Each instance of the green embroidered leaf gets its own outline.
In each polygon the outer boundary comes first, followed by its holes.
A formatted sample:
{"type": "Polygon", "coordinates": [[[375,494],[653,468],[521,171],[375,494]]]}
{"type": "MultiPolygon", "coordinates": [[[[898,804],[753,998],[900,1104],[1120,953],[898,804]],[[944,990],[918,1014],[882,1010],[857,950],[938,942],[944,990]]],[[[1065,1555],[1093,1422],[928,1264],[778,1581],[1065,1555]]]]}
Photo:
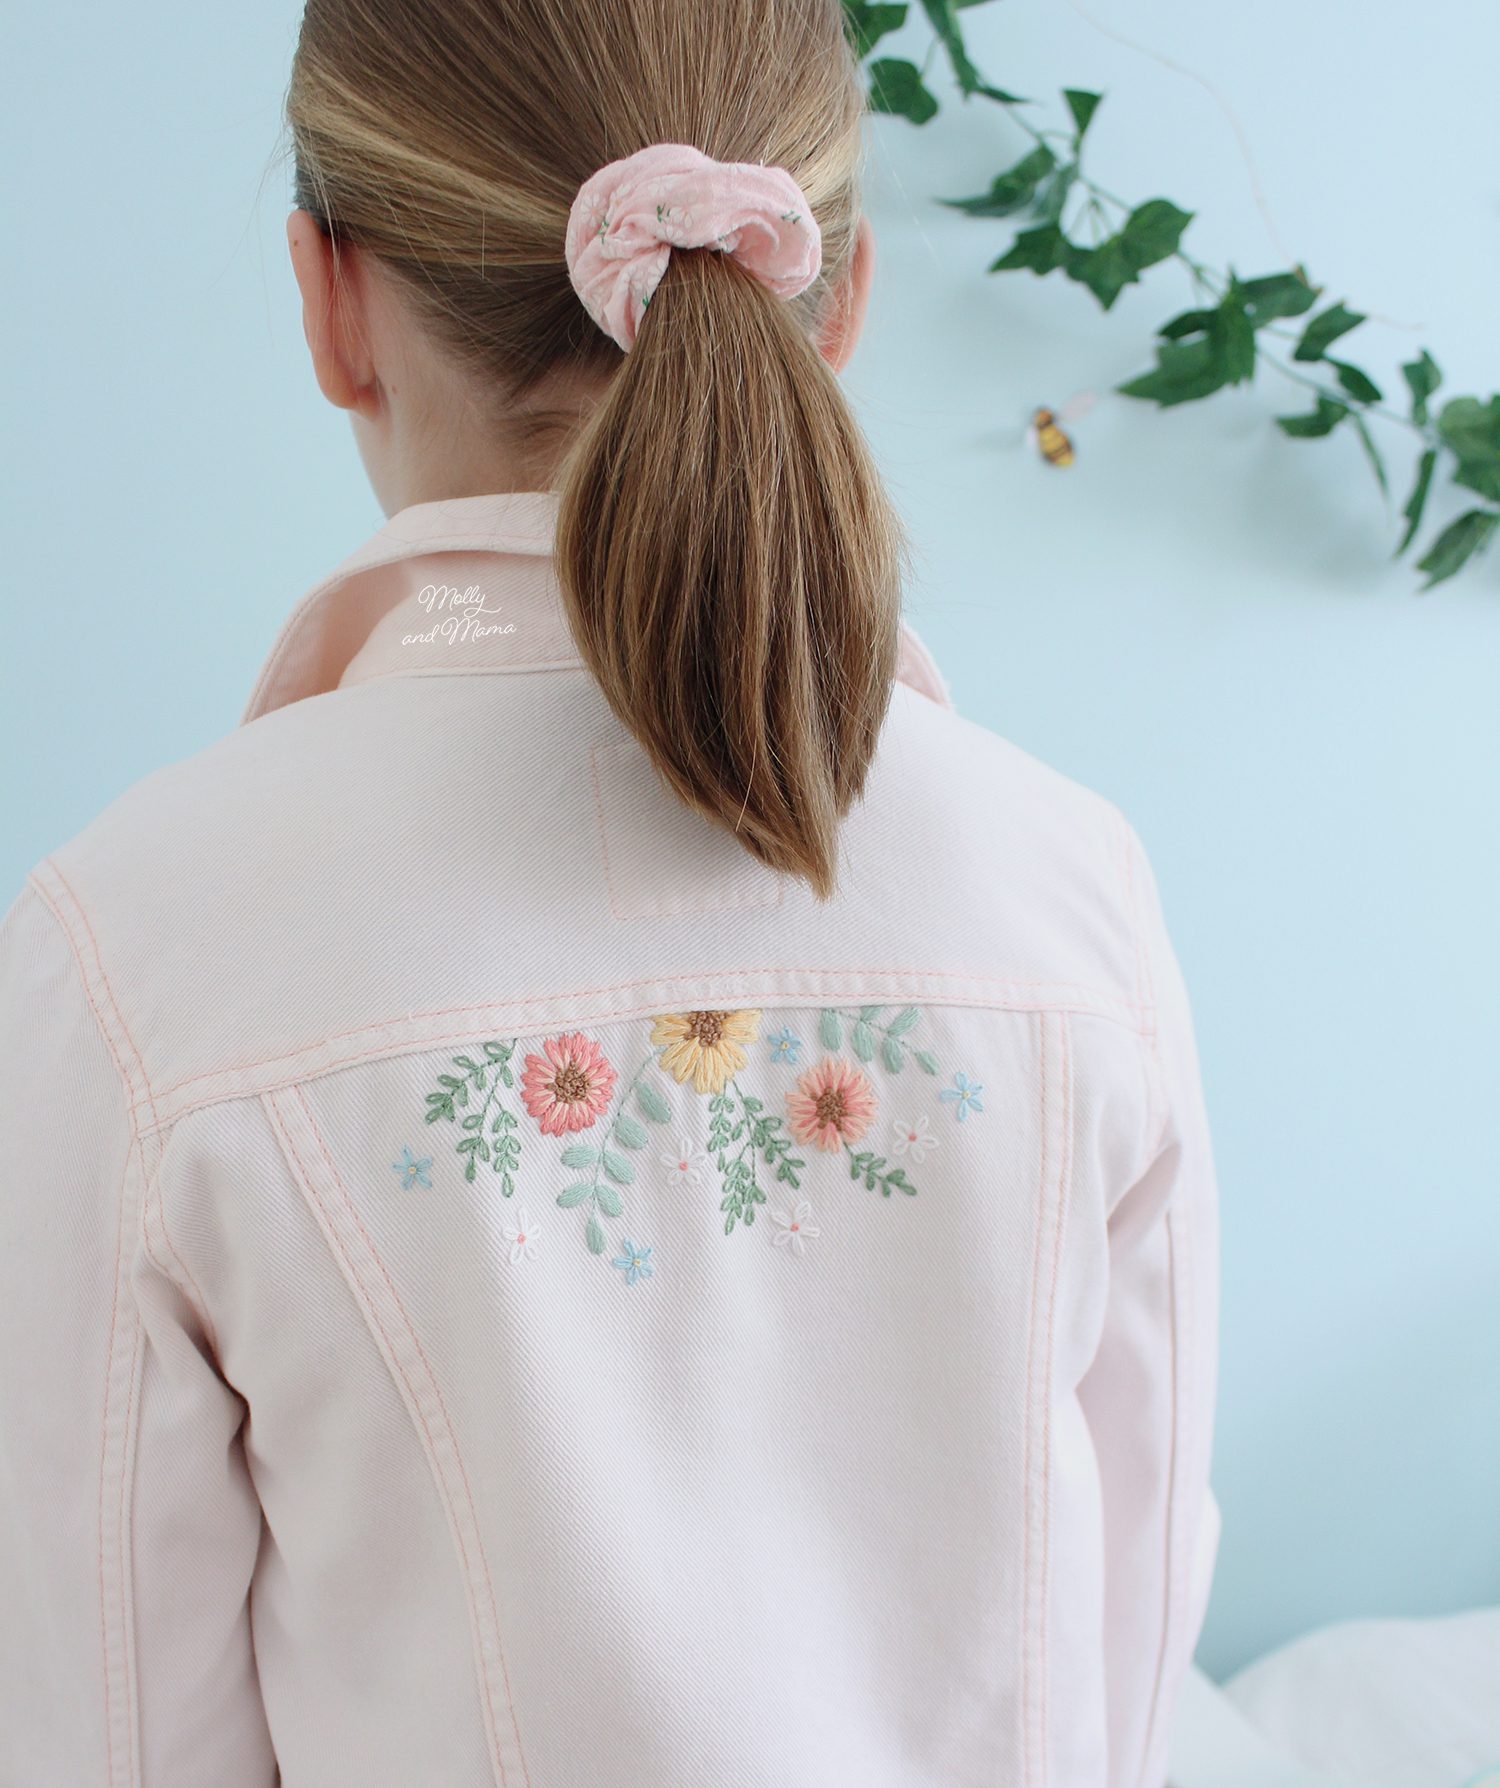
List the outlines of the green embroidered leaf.
{"type": "Polygon", "coordinates": [[[872,1060],[875,1052],[875,1042],[874,1035],[869,1024],[862,1017],[854,1026],[851,1033],[851,1044],[854,1052],[861,1062],[867,1063],[872,1060]]]}
{"type": "Polygon", "coordinates": [[[636,1100],[644,1115],[653,1122],[660,1124],[668,1122],[671,1115],[669,1106],[659,1091],[647,1082],[643,1081],[636,1086],[636,1100]]]}
{"type": "Polygon", "coordinates": [[[611,1217],[618,1217],[622,1214],[623,1206],[620,1196],[612,1187],[602,1182],[596,1187],[595,1196],[598,1207],[611,1217]]]}
{"type": "Polygon", "coordinates": [[[858,1015],[859,1020],[866,1023],[872,1023],[883,1009],[880,1005],[860,1007],[858,1015]]]}
{"type": "Polygon", "coordinates": [[[588,1182],[579,1182],[566,1188],[557,1198],[556,1202],[560,1208],[574,1208],[593,1196],[595,1190],[588,1182]]]}
{"type": "Polygon", "coordinates": [[[917,1190],[907,1177],[903,1169],[898,1167],[894,1169],[886,1176],[884,1189],[888,1196],[891,1189],[896,1189],[909,1196],[917,1196],[917,1190]]]}
{"type": "Polygon", "coordinates": [[[613,1131],[615,1139],[629,1149],[640,1149],[646,1145],[648,1138],[644,1127],[628,1115],[622,1112],[615,1120],[613,1131]]]}
{"type": "Polygon", "coordinates": [[[931,1050],[919,1049],[913,1052],[922,1069],[930,1075],[936,1075],[939,1071],[938,1060],[931,1050]]]}
{"type": "Polygon", "coordinates": [[[628,1184],[634,1181],[636,1173],[635,1165],[625,1156],[607,1147],[601,1151],[600,1157],[604,1170],[612,1179],[621,1184],[628,1184]]]}
{"type": "Polygon", "coordinates": [[[900,1044],[889,1033],[883,1040],[881,1052],[885,1066],[892,1073],[899,1072],[904,1064],[904,1052],[900,1044]]]}
{"type": "Polygon", "coordinates": [[[581,1144],[573,1144],[564,1148],[560,1157],[563,1165],[575,1168],[586,1168],[594,1166],[601,1156],[596,1148],[581,1144]]]}
{"type": "Polygon", "coordinates": [[[602,1254],[606,1246],[605,1233],[596,1216],[591,1213],[589,1217],[586,1232],[586,1239],[589,1250],[596,1255],[602,1254]]]}
{"type": "Polygon", "coordinates": [[[466,1130],[472,1130],[478,1128],[483,1122],[483,1112],[474,1112],[465,1117],[462,1121],[461,1127],[466,1130]]]}
{"type": "Polygon", "coordinates": [[[476,1168],[474,1160],[471,1155],[466,1162],[464,1170],[464,1177],[466,1181],[473,1182],[476,1176],[476,1168]]]}
{"type": "Polygon", "coordinates": [[[920,1017],[920,1008],[913,1006],[908,1006],[900,1011],[887,1028],[888,1034],[893,1037],[901,1037],[916,1024],[920,1017]]]}
{"type": "Polygon", "coordinates": [[[832,1009],[825,1009],[820,1012],[819,1025],[820,1042],[825,1050],[835,1051],[840,1048],[842,1040],[841,1026],[837,1012],[832,1009]]]}
{"type": "Polygon", "coordinates": [[[486,1042],[482,1045],[486,1058],[492,1063],[503,1063],[509,1060],[514,1048],[514,1042],[503,1042],[492,1040],[486,1042]]]}

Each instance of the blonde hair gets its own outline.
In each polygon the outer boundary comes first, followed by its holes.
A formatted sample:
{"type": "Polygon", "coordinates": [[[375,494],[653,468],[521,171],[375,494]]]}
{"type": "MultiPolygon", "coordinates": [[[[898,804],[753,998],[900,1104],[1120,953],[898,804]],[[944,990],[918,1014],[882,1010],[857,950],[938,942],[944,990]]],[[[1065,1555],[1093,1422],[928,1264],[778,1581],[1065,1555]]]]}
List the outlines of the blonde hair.
{"type": "Polygon", "coordinates": [[[805,879],[821,899],[834,892],[839,824],[862,790],[890,698],[898,650],[902,536],[861,434],[812,334],[845,287],[857,231],[862,91],[835,0],[308,0],[287,98],[299,203],[394,274],[429,331],[496,396],[498,414],[559,368],[609,380],[603,399],[578,428],[559,467],[558,573],[576,642],[611,706],[683,801],[727,827],[761,861],[805,879]],[[777,299],[723,253],[675,251],[628,355],[592,322],[571,286],[563,254],[567,218],[580,184],[602,166],[655,142],[689,143],[717,159],[784,166],[801,185],[823,235],[823,272],[795,302],[777,299]]]}

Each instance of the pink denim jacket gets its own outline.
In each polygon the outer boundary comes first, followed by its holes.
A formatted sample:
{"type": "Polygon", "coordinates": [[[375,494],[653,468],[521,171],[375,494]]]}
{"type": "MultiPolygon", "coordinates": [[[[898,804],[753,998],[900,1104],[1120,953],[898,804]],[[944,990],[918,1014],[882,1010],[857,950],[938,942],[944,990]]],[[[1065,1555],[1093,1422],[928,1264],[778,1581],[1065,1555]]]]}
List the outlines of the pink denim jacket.
{"type": "Polygon", "coordinates": [[[844,829],[842,892],[825,907],[670,795],[576,656],[551,567],[555,499],[534,492],[419,504],[398,513],[292,614],[236,732],[142,782],[36,870],[0,930],[0,1099],[7,1163],[0,1225],[0,1782],[14,1788],[1156,1788],[1175,1702],[1202,1620],[1218,1529],[1207,1482],[1217,1339],[1216,1193],[1189,1011],[1146,857],[1118,810],[957,713],[913,634],[866,792],[844,829]]]}

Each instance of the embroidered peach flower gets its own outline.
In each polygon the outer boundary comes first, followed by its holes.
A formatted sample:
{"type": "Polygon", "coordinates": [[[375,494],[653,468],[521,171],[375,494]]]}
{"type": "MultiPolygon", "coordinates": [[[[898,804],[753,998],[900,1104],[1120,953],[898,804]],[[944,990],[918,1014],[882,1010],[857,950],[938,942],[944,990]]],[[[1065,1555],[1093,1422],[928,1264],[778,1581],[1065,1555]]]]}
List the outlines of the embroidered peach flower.
{"type": "Polygon", "coordinates": [[[874,1091],[865,1075],[846,1059],[828,1057],[798,1078],[797,1089],[786,1096],[791,1131],[798,1142],[832,1152],[861,1138],[873,1122],[877,1106],[874,1091]]]}
{"type": "Polygon", "coordinates": [[[652,1045],[664,1046],[660,1063],[680,1084],[690,1081],[698,1093],[719,1093],[747,1061],[744,1046],[756,1041],[760,1016],[759,1010],[742,1011],[693,1011],[656,1017],[651,1034],[652,1045]]]}
{"type": "Polygon", "coordinates": [[[618,1076],[595,1041],[578,1031],[545,1040],[542,1054],[528,1054],[521,1085],[523,1104],[545,1134],[558,1135],[591,1127],[608,1106],[618,1076]]]}

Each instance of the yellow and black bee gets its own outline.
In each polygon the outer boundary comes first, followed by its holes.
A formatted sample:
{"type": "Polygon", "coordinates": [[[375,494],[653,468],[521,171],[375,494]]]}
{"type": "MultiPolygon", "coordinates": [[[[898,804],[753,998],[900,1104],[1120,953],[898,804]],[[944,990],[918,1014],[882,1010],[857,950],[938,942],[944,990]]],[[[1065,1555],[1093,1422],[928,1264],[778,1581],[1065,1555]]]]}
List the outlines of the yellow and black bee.
{"type": "Polygon", "coordinates": [[[1039,407],[1033,412],[1029,434],[1044,462],[1062,469],[1074,465],[1076,455],[1073,441],[1064,430],[1055,412],[1045,407],[1039,407]]]}

